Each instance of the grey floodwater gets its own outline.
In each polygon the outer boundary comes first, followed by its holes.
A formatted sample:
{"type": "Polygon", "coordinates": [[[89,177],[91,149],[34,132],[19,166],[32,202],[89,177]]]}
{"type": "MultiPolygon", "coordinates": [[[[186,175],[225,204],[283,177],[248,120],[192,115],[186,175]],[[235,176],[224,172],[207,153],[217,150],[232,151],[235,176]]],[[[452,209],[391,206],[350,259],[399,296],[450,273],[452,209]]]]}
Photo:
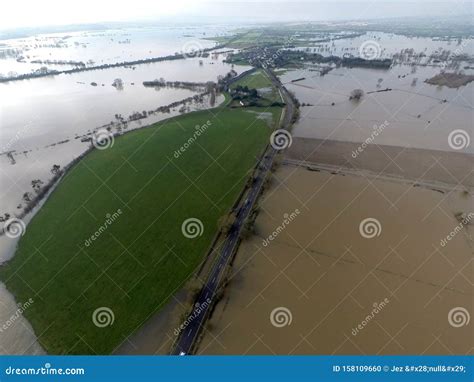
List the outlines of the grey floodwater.
{"type": "MultiPolygon", "coordinates": [[[[341,57],[348,54],[355,56],[359,56],[361,47],[367,47],[369,53],[372,46],[376,51],[378,58],[391,58],[396,54],[402,53],[406,54],[412,51],[420,55],[419,61],[427,61],[430,55],[434,53],[440,53],[444,50],[452,53],[461,54],[465,53],[472,54],[474,47],[474,41],[471,39],[463,39],[460,44],[458,40],[409,36],[404,36],[391,33],[377,32],[368,32],[357,37],[337,39],[326,42],[317,42],[328,38],[327,34],[322,34],[320,38],[316,37],[311,45],[303,46],[299,46],[293,50],[315,52],[327,56],[333,55],[341,57]]],[[[330,38],[341,37],[350,33],[331,33],[330,38]]],[[[298,42],[298,38],[293,38],[292,42],[298,42]]]]}
{"type": "Polygon", "coordinates": [[[0,67],[0,74],[7,75],[11,72],[24,73],[39,69],[43,66],[57,70],[73,68],[75,66],[65,62],[81,62],[88,66],[105,64],[172,55],[178,53],[213,47],[215,42],[203,38],[224,35],[229,33],[229,27],[215,25],[202,25],[194,27],[164,26],[84,31],[34,35],[29,37],[5,40],[0,41],[0,67]],[[44,63],[48,61],[53,62],[57,61],[61,64],[44,63]],[[1,53],[8,50],[3,58],[1,53]]]}

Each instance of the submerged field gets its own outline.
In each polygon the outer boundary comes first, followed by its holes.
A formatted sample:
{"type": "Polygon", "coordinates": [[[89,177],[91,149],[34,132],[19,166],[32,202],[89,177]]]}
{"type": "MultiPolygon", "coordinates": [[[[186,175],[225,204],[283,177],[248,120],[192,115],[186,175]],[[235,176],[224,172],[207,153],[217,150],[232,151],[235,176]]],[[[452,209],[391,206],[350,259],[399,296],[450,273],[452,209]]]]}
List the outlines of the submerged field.
{"type": "MultiPolygon", "coordinates": [[[[248,175],[268,141],[272,126],[256,112],[246,109],[217,108],[212,110],[192,113],[116,138],[113,146],[105,150],[95,150],[73,167],[28,226],[13,259],[0,269],[0,276],[19,303],[31,298],[35,301],[24,313],[31,323],[42,346],[50,354],[108,354],[166,303],[190,276],[202,260],[216,232],[218,219],[227,213],[247,180],[248,175]],[[187,238],[182,231],[182,223],[189,218],[199,219],[202,225],[196,238],[187,238]],[[106,314],[93,320],[93,314],[98,309],[106,314]],[[109,325],[101,328],[105,316],[109,325]]],[[[281,108],[270,108],[275,122],[281,108]]]]}
{"type": "Polygon", "coordinates": [[[380,179],[377,174],[309,170],[283,165],[274,173],[272,182],[262,198],[253,236],[243,241],[236,256],[226,292],[214,312],[198,350],[198,354],[313,354],[338,355],[469,354],[472,350],[472,328],[450,325],[449,312],[459,306],[471,312],[473,305],[472,281],[473,225],[466,225],[445,245],[441,241],[460,224],[456,216],[461,211],[474,211],[474,197],[460,189],[433,190],[425,186],[418,187],[392,179],[380,179]],[[370,235],[362,236],[361,223],[368,218],[376,219],[379,225],[370,235]],[[279,321],[272,315],[280,311],[279,321]]]}

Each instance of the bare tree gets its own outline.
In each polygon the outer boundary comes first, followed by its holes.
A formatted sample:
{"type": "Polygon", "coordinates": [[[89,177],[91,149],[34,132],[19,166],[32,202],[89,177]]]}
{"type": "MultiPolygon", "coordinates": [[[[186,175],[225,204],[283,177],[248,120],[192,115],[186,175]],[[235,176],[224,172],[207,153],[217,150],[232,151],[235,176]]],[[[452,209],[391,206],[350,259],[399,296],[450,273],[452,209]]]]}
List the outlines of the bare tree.
{"type": "Polygon", "coordinates": [[[113,86],[118,90],[123,90],[123,80],[119,78],[118,78],[113,81],[112,86],[113,86]]]}
{"type": "Polygon", "coordinates": [[[27,203],[31,201],[31,193],[27,192],[25,192],[22,197],[25,202],[27,202],[27,203]]]}
{"type": "Polygon", "coordinates": [[[60,165],[54,164],[51,169],[51,173],[54,175],[57,175],[60,171],[60,165]]]}
{"type": "Polygon", "coordinates": [[[42,180],[38,179],[35,179],[31,181],[32,188],[38,193],[44,183],[42,180]]]}
{"type": "Polygon", "coordinates": [[[358,101],[362,99],[364,95],[364,91],[361,89],[355,89],[351,91],[350,98],[348,99],[358,101]]]}
{"type": "Polygon", "coordinates": [[[8,213],[3,214],[5,215],[0,216],[0,222],[4,222],[8,221],[11,215],[8,213]]]}
{"type": "Polygon", "coordinates": [[[231,214],[221,216],[218,221],[218,227],[225,233],[229,232],[229,231],[233,225],[236,220],[236,216],[234,212],[229,213],[231,214]]]}

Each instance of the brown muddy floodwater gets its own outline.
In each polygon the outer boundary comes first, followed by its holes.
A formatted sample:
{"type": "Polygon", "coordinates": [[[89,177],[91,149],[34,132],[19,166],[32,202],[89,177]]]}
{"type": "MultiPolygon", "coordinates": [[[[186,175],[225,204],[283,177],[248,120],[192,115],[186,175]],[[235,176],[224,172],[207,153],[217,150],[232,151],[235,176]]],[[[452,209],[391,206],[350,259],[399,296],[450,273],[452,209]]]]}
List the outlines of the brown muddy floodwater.
{"type": "Polygon", "coordinates": [[[460,307],[473,313],[472,266],[474,226],[465,224],[445,246],[441,242],[460,224],[455,215],[461,212],[474,211],[474,197],[459,188],[436,191],[422,187],[417,187],[394,180],[379,180],[374,177],[322,171],[309,171],[300,167],[282,166],[274,175],[271,185],[264,195],[256,222],[256,234],[242,243],[233,266],[231,281],[208,326],[198,352],[204,354],[467,354],[472,348],[473,334],[470,326],[452,327],[452,309],[460,307]],[[362,221],[375,218],[372,232],[362,221]],[[292,216],[283,228],[284,214],[292,216]],[[277,308],[281,314],[271,320],[272,313],[277,308]],[[273,240],[263,243],[272,234],[273,240]]]}

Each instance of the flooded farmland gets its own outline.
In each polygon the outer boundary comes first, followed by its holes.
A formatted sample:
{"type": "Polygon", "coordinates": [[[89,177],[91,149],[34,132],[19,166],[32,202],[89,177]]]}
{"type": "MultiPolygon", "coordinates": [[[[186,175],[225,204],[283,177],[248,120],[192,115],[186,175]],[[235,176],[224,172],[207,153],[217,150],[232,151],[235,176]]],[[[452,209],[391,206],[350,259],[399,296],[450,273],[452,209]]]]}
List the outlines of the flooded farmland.
{"type": "Polygon", "coordinates": [[[215,42],[204,38],[225,35],[229,33],[229,27],[215,25],[185,27],[175,26],[128,27],[113,29],[104,29],[42,34],[1,40],[0,51],[0,74],[7,76],[12,73],[23,74],[47,66],[53,69],[70,69],[80,65],[89,66],[106,64],[172,55],[176,53],[185,52],[213,47],[215,42]]]}
{"type": "Polygon", "coordinates": [[[309,171],[303,168],[284,166],[275,173],[261,204],[255,227],[256,234],[242,243],[229,276],[229,285],[214,313],[198,350],[199,354],[422,354],[467,353],[471,346],[470,328],[456,329],[448,324],[448,311],[457,306],[472,307],[472,281],[473,226],[468,225],[444,246],[440,243],[459,223],[455,216],[458,212],[474,210],[474,198],[458,188],[442,193],[397,182],[342,173],[334,175],[329,171],[309,171]],[[376,231],[365,232],[361,223],[369,218],[377,220],[376,231]],[[287,217],[296,210],[300,211],[291,220],[287,217]],[[284,219],[291,221],[281,229],[284,219]],[[273,240],[265,242],[271,235],[273,240]]]}
{"type": "MultiPolygon", "coordinates": [[[[474,95],[474,83],[456,89],[440,88],[423,82],[440,72],[438,68],[426,67],[417,68],[414,74],[409,66],[398,66],[387,71],[356,68],[352,69],[344,68],[335,69],[322,77],[309,70],[296,70],[285,73],[281,78],[289,90],[293,91],[302,104],[310,105],[301,107],[301,117],[294,129],[294,136],[307,138],[328,139],[340,141],[362,142],[370,136],[375,127],[385,124],[383,130],[374,140],[375,144],[441,150],[452,150],[448,144],[448,137],[450,132],[457,129],[462,129],[472,133],[472,118],[474,95]],[[364,98],[358,102],[349,99],[351,91],[355,89],[362,89],[365,93],[364,98]],[[303,76],[306,80],[290,82],[303,76]],[[382,79],[380,88],[377,78],[382,79]],[[411,85],[416,77],[416,85],[411,85]]],[[[472,145],[468,151],[474,153],[472,145]]]]}
{"type": "Polygon", "coordinates": [[[368,41],[376,47],[377,58],[391,58],[395,62],[387,69],[363,68],[303,61],[296,67],[279,70],[279,78],[300,102],[300,115],[292,131],[292,143],[281,156],[282,165],[273,175],[259,206],[253,234],[241,244],[228,276],[229,282],[214,312],[198,349],[199,354],[466,354],[472,350],[472,337],[468,328],[456,329],[449,321],[450,313],[459,306],[472,311],[472,257],[474,250],[472,217],[474,213],[473,83],[452,87],[431,85],[425,81],[449,69],[470,77],[474,73],[471,63],[439,59],[440,53],[455,49],[473,55],[473,40],[453,42],[424,38],[412,38],[381,33],[368,33],[359,37],[293,48],[297,51],[318,53],[324,56],[359,55],[361,45],[368,41]]]}

